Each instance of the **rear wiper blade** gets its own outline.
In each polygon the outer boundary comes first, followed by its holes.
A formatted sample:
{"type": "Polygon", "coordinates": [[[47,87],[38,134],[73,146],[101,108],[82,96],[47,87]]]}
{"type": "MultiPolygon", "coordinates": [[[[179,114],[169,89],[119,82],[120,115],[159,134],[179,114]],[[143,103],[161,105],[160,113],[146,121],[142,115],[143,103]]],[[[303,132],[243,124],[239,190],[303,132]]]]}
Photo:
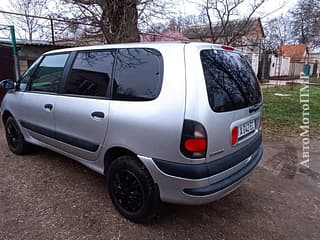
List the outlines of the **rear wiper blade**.
{"type": "Polygon", "coordinates": [[[263,102],[259,103],[249,108],[249,113],[255,112],[260,109],[263,104],[263,102]]]}

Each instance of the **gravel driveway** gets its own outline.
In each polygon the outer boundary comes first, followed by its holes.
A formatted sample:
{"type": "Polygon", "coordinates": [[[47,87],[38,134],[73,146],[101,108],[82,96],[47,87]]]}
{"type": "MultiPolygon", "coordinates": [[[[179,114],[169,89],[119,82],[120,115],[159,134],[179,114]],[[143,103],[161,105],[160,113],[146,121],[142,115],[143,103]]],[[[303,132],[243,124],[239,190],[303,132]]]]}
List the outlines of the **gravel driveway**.
{"type": "Polygon", "coordinates": [[[164,205],[161,216],[147,225],[139,225],[131,223],[119,215],[113,207],[110,199],[106,192],[106,186],[104,177],[67,158],[47,150],[40,149],[29,155],[21,157],[13,155],[9,150],[5,142],[3,128],[0,123],[0,239],[34,239],[184,239],[256,239],[300,239],[316,240],[320,239],[320,182],[319,175],[309,170],[299,169],[297,162],[297,148],[287,143],[268,141],[264,142],[265,155],[263,161],[242,187],[232,194],[220,200],[204,206],[186,206],[164,205]]]}

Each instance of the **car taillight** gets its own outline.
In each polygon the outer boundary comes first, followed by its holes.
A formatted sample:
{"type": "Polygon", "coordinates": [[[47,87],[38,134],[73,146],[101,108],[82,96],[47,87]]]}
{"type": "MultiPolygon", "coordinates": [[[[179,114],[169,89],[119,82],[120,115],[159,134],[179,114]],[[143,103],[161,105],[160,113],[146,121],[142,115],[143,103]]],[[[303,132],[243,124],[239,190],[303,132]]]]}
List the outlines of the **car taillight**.
{"type": "Polygon", "coordinates": [[[207,148],[207,135],[205,129],[202,124],[199,123],[195,121],[189,120],[185,120],[183,126],[183,128],[181,140],[180,149],[184,156],[191,158],[203,158],[206,156],[207,148]]]}
{"type": "Polygon", "coordinates": [[[234,127],[232,130],[231,135],[231,141],[232,145],[235,145],[237,143],[238,139],[238,127],[234,127]]]}
{"type": "Polygon", "coordinates": [[[205,150],[206,149],[206,145],[207,143],[206,139],[202,138],[195,138],[193,139],[186,139],[184,143],[184,145],[185,149],[191,152],[200,152],[205,150]]]}

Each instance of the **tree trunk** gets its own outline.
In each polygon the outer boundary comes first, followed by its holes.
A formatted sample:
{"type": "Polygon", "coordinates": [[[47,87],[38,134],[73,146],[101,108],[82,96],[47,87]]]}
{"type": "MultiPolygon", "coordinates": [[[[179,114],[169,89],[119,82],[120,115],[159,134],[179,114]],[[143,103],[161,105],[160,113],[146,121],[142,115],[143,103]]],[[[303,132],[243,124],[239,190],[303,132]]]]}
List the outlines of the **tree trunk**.
{"type": "Polygon", "coordinates": [[[101,27],[103,34],[106,39],[108,43],[138,42],[140,39],[137,25],[138,21],[137,0],[108,0],[103,2],[105,3],[101,6],[103,10],[101,27]]]}

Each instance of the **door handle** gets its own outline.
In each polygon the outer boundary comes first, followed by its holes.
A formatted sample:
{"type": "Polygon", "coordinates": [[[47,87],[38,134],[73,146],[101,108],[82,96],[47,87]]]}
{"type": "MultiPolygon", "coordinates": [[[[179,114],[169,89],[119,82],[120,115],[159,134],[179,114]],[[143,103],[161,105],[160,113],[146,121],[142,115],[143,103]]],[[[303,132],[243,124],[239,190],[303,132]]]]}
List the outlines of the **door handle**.
{"type": "Polygon", "coordinates": [[[46,104],[45,103],[44,108],[49,110],[50,112],[53,108],[53,105],[51,104],[46,104]]]}
{"type": "Polygon", "coordinates": [[[92,112],[91,115],[93,118],[104,118],[104,113],[102,112],[92,112]]]}

